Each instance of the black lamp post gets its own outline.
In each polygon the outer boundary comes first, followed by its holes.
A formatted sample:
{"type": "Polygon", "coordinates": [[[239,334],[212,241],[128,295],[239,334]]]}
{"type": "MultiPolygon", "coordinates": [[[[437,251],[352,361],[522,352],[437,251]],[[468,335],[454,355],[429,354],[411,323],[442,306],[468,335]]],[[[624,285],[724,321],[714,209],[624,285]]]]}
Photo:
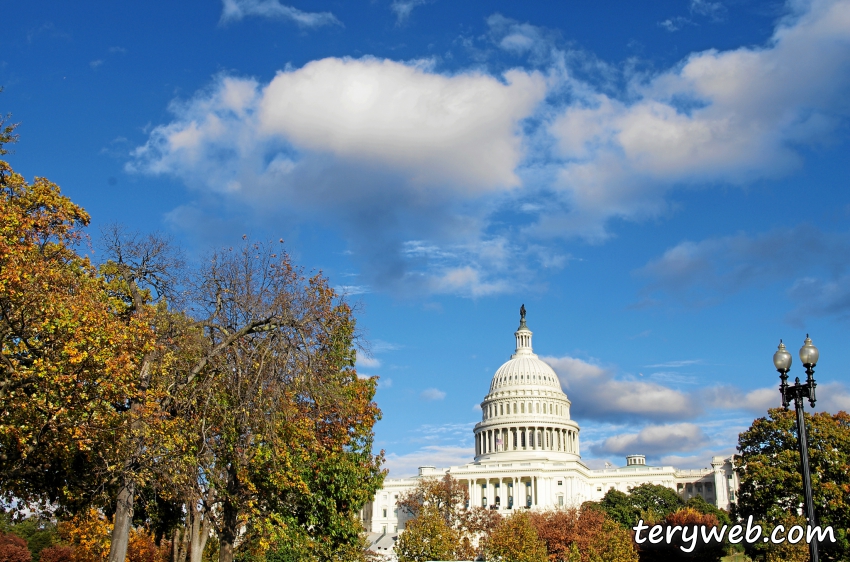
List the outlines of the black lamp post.
{"type": "MultiPolygon", "coordinates": [[[[773,358],[775,367],[780,374],[781,382],[779,389],[782,397],[782,405],[787,410],[792,399],[795,403],[799,445],[801,460],[801,470],[804,488],[808,524],[813,528],[816,524],[815,519],[805,423],[804,424],[803,405],[804,398],[808,398],[810,405],[814,407],[816,400],[815,390],[817,385],[813,377],[815,367],[820,354],[807,334],[804,344],[799,353],[801,361],[806,370],[808,380],[802,384],[797,376],[793,385],[787,384],[788,374],[792,360],[791,355],[786,349],[781,340],[778,349],[773,358]]],[[[811,562],[818,562],[818,555],[817,540],[809,543],[811,562]]]]}

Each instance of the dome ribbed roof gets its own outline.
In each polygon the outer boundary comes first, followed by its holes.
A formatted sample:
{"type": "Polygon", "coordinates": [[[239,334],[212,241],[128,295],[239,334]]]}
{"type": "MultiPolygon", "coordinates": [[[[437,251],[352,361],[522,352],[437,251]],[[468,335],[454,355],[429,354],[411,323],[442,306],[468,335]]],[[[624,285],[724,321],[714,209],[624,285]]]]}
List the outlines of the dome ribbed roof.
{"type": "Polygon", "coordinates": [[[540,359],[533,353],[532,344],[532,333],[526,324],[524,305],[521,311],[520,325],[515,333],[516,341],[516,350],[509,360],[496,371],[491,383],[490,391],[499,388],[521,386],[521,387],[536,386],[548,387],[549,390],[554,389],[561,391],[560,381],[551,367],[540,359]]]}
{"type": "Polygon", "coordinates": [[[553,369],[534,354],[515,355],[497,370],[491,382],[491,390],[508,386],[522,386],[539,385],[560,390],[561,388],[559,380],[553,369]]]}

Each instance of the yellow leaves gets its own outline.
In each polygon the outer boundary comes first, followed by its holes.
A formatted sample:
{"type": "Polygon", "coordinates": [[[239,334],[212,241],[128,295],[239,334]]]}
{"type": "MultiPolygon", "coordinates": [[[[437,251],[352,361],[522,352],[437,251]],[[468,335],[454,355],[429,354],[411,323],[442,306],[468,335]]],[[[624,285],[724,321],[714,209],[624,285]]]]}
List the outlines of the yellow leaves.
{"type": "Polygon", "coordinates": [[[110,543],[110,537],[112,530],[112,526],[104,515],[93,509],[90,509],[68,521],[59,523],[59,533],[63,540],[74,548],[72,558],[73,562],[101,562],[107,559],[110,543]]]}

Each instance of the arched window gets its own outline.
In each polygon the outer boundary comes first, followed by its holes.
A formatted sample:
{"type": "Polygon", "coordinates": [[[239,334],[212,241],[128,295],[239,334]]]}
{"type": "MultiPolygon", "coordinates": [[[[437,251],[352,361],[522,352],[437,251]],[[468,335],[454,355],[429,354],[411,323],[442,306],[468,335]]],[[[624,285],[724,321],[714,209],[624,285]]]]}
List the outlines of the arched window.
{"type": "Polygon", "coordinates": [[[517,412],[517,404],[515,403],[513,403],[513,413],[516,414],[517,412]]]}
{"type": "Polygon", "coordinates": [[[504,415],[504,406],[502,405],[499,406],[500,411],[500,415],[504,415]]]}
{"type": "Polygon", "coordinates": [[[541,404],[537,403],[535,405],[536,410],[535,408],[536,413],[540,413],[540,405],[541,404]]]}
{"type": "Polygon", "coordinates": [[[546,405],[544,402],[543,407],[543,412],[545,415],[546,411],[546,405]]]}
{"type": "Polygon", "coordinates": [[[525,413],[525,403],[522,403],[521,406],[521,412],[524,413],[525,413]]]}

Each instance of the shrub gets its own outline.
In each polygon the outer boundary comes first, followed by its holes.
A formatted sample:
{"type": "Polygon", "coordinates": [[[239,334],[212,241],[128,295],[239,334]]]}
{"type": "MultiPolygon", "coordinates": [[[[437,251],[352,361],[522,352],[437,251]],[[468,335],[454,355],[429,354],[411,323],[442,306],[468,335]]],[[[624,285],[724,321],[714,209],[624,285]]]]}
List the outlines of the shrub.
{"type": "Polygon", "coordinates": [[[69,546],[58,545],[46,548],[41,551],[39,562],[73,562],[73,549],[69,546]]]}
{"type": "Polygon", "coordinates": [[[4,533],[0,532],[0,562],[31,562],[32,557],[25,540],[11,533],[4,533]]]}

